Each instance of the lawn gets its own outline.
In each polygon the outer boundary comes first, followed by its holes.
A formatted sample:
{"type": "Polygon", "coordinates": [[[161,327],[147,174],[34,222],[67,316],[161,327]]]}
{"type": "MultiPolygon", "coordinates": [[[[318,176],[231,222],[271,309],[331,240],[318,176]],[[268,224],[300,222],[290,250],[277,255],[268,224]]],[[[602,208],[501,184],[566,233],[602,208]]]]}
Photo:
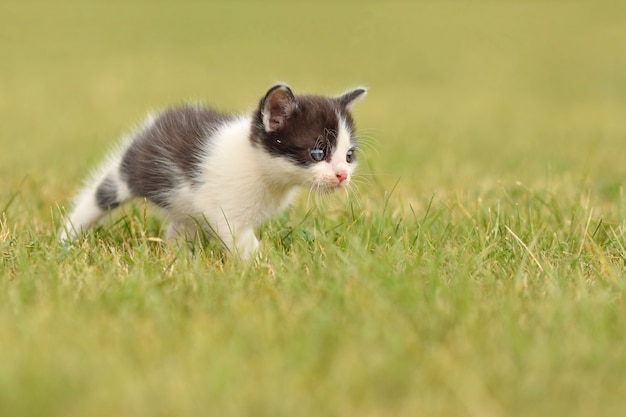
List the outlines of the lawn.
{"type": "Polygon", "coordinates": [[[622,416],[626,411],[626,201],[623,188],[626,171],[626,6],[617,1],[259,2],[23,0],[0,4],[0,416],[622,416]],[[353,192],[316,202],[305,191],[289,211],[260,228],[261,257],[250,263],[224,257],[216,244],[193,247],[162,242],[162,226],[151,207],[138,200],[71,245],[57,244],[56,232],[82,180],[113,144],[150,110],[194,99],[231,111],[248,112],[275,81],[287,82],[296,93],[338,94],[357,85],[367,85],[370,94],[353,109],[362,142],[353,192]]]}

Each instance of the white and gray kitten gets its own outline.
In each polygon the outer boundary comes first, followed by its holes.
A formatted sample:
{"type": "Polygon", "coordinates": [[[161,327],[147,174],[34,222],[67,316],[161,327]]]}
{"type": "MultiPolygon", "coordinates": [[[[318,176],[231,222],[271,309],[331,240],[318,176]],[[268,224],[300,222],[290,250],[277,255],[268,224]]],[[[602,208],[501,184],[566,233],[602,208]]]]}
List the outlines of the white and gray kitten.
{"type": "Polygon", "coordinates": [[[309,187],[321,193],[328,193],[346,186],[350,181],[355,165],[355,150],[357,143],[350,108],[355,101],[366,93],[366,89],[358,88],[334,98],[308,95],[295,96],[288,86],[280,84],[269,89],[256,110],[250,116],[225,114],[198,105],[170,109],[149,117],[121,150],[113,154],[97,172],[76,198],[73,209],[59,235],[59,240],[72,240],[111,210],[133,197],[144,198],[166,211],[168,223],[166,239],[182,234],[191,237],[196,236],[198,226],[211,233],[216,233],[229,250],[247,259],[259,246],[253,229],[287,207],[293,199],[298,188],[309,187]]]}

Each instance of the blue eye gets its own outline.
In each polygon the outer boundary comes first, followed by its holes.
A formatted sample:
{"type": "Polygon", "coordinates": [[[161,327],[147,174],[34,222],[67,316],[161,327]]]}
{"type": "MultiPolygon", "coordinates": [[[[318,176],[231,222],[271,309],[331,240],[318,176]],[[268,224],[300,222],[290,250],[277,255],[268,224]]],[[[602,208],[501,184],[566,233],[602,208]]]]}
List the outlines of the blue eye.
{"type": "Polygon", "coordinates": [[[310,152],[311,158],[316,161],[321,161],[325,159],[325,151],[322,149],[312,149],[310,152]]]}
{"type": "Polygon", "coordinates": [[[354,158],[354,149],[351,149],[347,152],[346,157],[346,162],[349,163],[353,162],[354,158]]]}

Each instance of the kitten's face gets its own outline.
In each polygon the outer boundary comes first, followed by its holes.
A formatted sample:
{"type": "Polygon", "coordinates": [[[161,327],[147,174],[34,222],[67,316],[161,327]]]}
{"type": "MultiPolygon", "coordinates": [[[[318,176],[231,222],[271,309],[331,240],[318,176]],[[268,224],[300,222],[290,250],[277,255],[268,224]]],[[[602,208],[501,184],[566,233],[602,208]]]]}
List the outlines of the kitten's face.
{"type": "Polygon", "coordinates": [[[349,110],[354,101],[365,93],[365,89],[356,89],[337,98],[331,98],[315,96],[294,96],[288,86],[278,85],[269,90],[266,96],[262,99],[258,110],[255,114],[253,141],[264,147],[267,152],[274,156],[287,159],[298,170],[292,170],[292,175],[298,176],[298,182],[315,188],[322,193],[327,193],[348,185],[356,165],[355,152],[357,142],[354,133],[354,124],[349,110]]]}

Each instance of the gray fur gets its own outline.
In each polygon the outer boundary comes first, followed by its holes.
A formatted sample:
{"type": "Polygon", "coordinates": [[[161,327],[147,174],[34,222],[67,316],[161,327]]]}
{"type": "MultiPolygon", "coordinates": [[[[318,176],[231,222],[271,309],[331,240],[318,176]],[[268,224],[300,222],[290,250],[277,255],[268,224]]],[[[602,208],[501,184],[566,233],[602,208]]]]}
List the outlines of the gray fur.
{"type": "Polygon", "coordinates": [[[113,178],[107,176],[99,185],[96,191],[96,202],[99,208],[104,211],[118,207],[120,203],[118,199],[117,186],[113,178]]]}
{"type": "Polygon", "coordinates": [[[158,115],[154,122],[136,135],[123,157],[121,165],[121,175],[133,195],[145,198],[164,208],[169,207],[168,198],[176,188],[186,182],[197,186],[207,140],[210,140],[211,132],[217,130],[220,126],[233,119],[233,116],[220,113],[202,107],[186,106],[179,108],[169,109],[158,115]]]}

